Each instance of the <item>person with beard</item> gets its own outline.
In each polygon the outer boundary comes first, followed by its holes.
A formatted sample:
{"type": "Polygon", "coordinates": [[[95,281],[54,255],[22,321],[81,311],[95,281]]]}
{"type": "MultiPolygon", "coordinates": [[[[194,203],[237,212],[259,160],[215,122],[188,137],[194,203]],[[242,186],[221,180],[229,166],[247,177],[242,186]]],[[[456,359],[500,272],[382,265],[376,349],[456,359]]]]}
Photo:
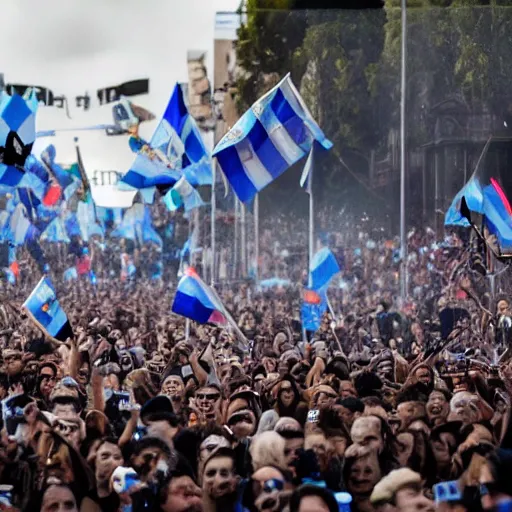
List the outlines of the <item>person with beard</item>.
{"type": "Polygon", "coordinates": [[[235,512],[239,509],[237,486],[237,478],[235,470],[236,466],[236,457],[233,449],[220,447],[209,456],[204,465],[201,478],[202,482],[203,504],[204,512],[235,512]]]}
{"type": "Polygon", "coordinates": [[[277,385],[277,395],[274,409],[278,414],[280,418],[287,417],[295,418],[301,426],[304,426],[307,417],[308,407],[306,403],[301,401],[301,396],[293,378],[290,376],[285,376],[277,385]]]}

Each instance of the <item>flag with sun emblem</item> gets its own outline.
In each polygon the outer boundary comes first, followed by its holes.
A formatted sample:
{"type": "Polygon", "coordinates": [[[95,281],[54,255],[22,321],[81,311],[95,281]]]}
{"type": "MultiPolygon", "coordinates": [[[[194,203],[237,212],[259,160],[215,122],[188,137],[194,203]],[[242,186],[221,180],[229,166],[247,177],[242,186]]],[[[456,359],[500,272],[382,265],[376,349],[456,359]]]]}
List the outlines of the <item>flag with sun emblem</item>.
{"type": "Polygon", "coordinates": [[[73,337],[73,333],[72,328],[66,314],[58,302],[55,291],[49,277],[43,277],[22,306],[32,319],[45,334],[56,341],[65,342],[68,338],[73,337]]]}

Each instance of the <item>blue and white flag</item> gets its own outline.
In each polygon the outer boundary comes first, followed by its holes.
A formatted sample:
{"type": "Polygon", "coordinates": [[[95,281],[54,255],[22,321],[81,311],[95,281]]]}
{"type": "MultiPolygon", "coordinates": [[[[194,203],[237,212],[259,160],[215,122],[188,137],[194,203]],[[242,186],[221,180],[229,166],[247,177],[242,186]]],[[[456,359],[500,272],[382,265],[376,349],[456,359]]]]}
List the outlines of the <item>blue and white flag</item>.
{"type": "Polygon", "coordinates": [[[149,209],[140,203],[136,203],[130,208],[126,210],[122,222],[116,229],[111,232],[111,236],[117,238],[124,238],[136,241],[141,245],[150,242],[154,243],[160,247],[163,247],[163,241],[154,228],[152,224],[151,215],[149,209]]]}
{"type": "Polygon", "coordinates": [[[305,289],[303,293],[303,303],[301,309],[301,319],[304,330],[308,332],[316,332],[320,327],[323,316],[328,309],[327,300],[325,289],[318,292],[313,290],[305,289]]]}
{"type": "Polygon", "coordinates": [[[120,183],[132,188],[139,189],[157,186],[173,186],[184,174],[193,186],[211,184],[211,174],[210,159],[198,129],[193,118],[188,112],[183,96],[183,92],[180,85],[176,84],[166,109],[156,130],[149,142],[135,137],[131,138],[130,145],[137,154],[135,161],[130,170],[121,178],[120,183]]]}
{"type": "Polygon", "coordinates": [[[183,205],[185,212],[189,212],[195,208],[203,206],[205,204],[197,190],[196,191],[184,177],[177,182],[173,188],[168,191],[162,199],[169,211],[174,211],[178,209],[183,205]]]}
{"type": "Polygon", "coordinates": [[[38,104],[35,92],[28,89],[24,96],[15,95],[11,96],[5,91],[0,92],[0,185],[12,187],[17,186],[23,177],[25,161],[31,152],[36,136],[35,121],[38,104]]]}
{"type": "Polygon", "coordinates": [[[88,202],[80,201],[77,206],[76,216],[80,230],[81,240],[88,241],[90,237],[95,236],[104,237],[104,232],[102,227],[97,223],[96,218],[95,206],[93,202],[88,202]]]}
{"type": "Polygon", "coordinates": [[[62,242],[65,243],[69,243],[70,240],[66,232],[66,229],[63,220],[59,217],[57,217],[50,222],[50,223],[42,233],[40,237],[40,241],[46,241],[54,243],[62,242]]]}
{"type": "Polygon", "coordinates": [[[324,247],[317,252],[310,263],[309,276],[309,288],[316,291],[328,286],[330,281],[336,274],[340,272],[340,267],[334,255],[330,249],[326,247],[324,247]]]}
{"type": "Polygon", "coordinates": [[[76,280],[78,279],[78,275],[77,270],[75,266],[69,268],[65,271],[63,275],[64,281],[68,282],[71,281],[76,280]]]}
{"type": "Polygon", "coordinates": [[[8,220],[4,224],[2,232],[2,238],[10,242],[12,245],[17,246],[23,245],[28,241],[36,239],[38,234],[37,230],[26,216],[26,211],[23,204],[19,203],[10,215],[8,220]]]}
{"type": "Polygon", "coordinates": [[[43,331],[47,335],[53,339],[64,343],[68,338],[73,337],[73,332],[66,314],[58,302],[55,291],[49,277],[43,277],[27,299],[23,305],[24,308],[34,321],[43,331]]]}
{"type": "Polygon", "coordinates": [[[294,164],[311,151],[314,140],[327,150],[333,145],[326,137],[311,115],[288,74],[281,82],[254,104],[222,139],[215,148],[213,154],[238,197],[244,203],[249,201],[261,190],[268,185],[294,164]]]}

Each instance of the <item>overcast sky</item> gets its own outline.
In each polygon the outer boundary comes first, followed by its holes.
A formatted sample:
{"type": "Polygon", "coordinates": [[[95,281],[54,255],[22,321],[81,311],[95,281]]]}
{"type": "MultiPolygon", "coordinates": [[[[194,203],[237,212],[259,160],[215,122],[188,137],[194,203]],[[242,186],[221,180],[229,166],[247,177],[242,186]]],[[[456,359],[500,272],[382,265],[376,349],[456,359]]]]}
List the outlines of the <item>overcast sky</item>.
{"type": "MultiPolygon", "coordinates": [[[[1,0],[2,29],[0,33],[0,72],[4,73],[6,83],[19,83],[48,87],[55,95],[67,95],[73,120],[69,120],[62,109],[40,107],[38,115],[37,130],[49,130],[111,122],[111,106],[92,108],[86,113],[76,109],[74,97],[88,92],[95,100],[97,89],[139,78],[150,78],[150,93],[136,101],[159,116],[163,112],[175,83],[187,81],[187,50],[206,50],[208,54],[207,68],[211,79],[213,75],[213,48],[215,11],[236,11],[241,0],[1,0]]],[[[91,174],[95,170],[124,170],[134,158],[123,137],[107,137],[102,133],[81,132],[80,141],[87,173],[91,174]]],[[[63,163],[70,163],[76,156],[71,134],[57,137],[40,139],[33,152],[50,143],[56,144],[58,159],[63,163]]]]}

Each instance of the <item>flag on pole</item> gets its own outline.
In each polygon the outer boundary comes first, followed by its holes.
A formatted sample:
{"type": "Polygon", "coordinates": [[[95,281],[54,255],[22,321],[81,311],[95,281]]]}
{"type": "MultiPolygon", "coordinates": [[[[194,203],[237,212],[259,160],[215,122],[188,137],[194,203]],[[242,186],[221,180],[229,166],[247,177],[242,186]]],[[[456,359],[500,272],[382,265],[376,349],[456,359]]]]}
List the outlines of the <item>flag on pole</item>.
{"type": "Polygon", "coordinates": [[[332,145],[313,118],[288,74],[283,80],[254,104],[239,120],[217,145],[213,153],[227,179],[242,202],[248,202],[258,193],[309,152],[315,140],[326,149],[330,149],[332,145]]]}
{"type": "Polygon", "coordinates": [[[188,212],[195,208],[203,206],[205,204],[200,195],[191,185],[186,179],[185,177],[182,177],[165,195],[162,199],[169,211],[174,211],[183,206],[185,211],[188,212]]]}
{"type": "Polygon", "coordinates": [[[185,272],[178,285],[172,308],[173,312],[202,324],[209,323],[222,326],[228,326],[228,320],[224,306],[212,291],[209,286],[204,283],[193,268],[189,267],[185,272]]]}
{"type": "Polygon", "coordinates": [[[43,277],[24,303],[23,307],[32,319],[43,331],[48,336],[53,339],[64,343],[68,338],[73,337],[73,332],[66,314],[58,302],[55,291],[49,277],[43,277]]]}
{"type": "Polygon", "coordinates": [[[301,314],[302,324],[305,330],[309,332],[315,332],[320,328],[323,315],[324,315],[328,308],[326,296],[324,292],[317,292],[306,288],[303,293],[303,303],[301,309],[301,314]]]}
{"type": "Polygon", "coordinates": [[[168,187],[174,185],[184,174],[193,185],[211,184],[211,175],[210,160],[199,131],[185,104],[181,84],[176,84],[166,109],[158,126],[149,142],[136,137],[131,137],[130,146],[138,153],[134,163],[131,168],[121,179],[121,183],[136,189],[140,189],[155,186],[168,187]]]}
{"type": "Polygon", "coordinates": [[[66,232],[66,229],[63,220],[59,217],[57,217],[50,222],[50,223],[42,233],[40,237],[40,241],[46,241],[56,243],[61,242],[69,244],[70,240],[66,232]]]}
{"type": "Polygon", "coordinates": [[[22,97],[15,93],[12,97],[5,91],[0,92],[0,185],[12,187],[17,186],[23,177],[25,161],[30,154],[36,137],[35,121],[38,103],[35,91],[29,89],[22,97]]]}
{"type": "Polygon", "coordinates": [[[463,197],[464,197],[471,211],[473,211],[481,214],[483,205],[483,193],[479,182],[472,177],[456,195],[453,200],[445,215],[445,226],[455,226],[468,227],[470,226],[469,222],[460,212],[460,204],[463,197]]]}
{"type": "Polygon", "coordinates": [[[320,290],[326,287],[335,275],[340,272],[340,267],[334,255],[330,249],[326,247],[324,247],[315,254],[310,264],[309,275],[309,288],[313,290],[320,290]]]}
{"type": "Polygon", "coordinates": [[[301,176],[300,183],[301,187],[305,189],[307,193],[312,194],[312,188],[314,165],[314,161],[317,144],[314,140],[301,176]]]}

